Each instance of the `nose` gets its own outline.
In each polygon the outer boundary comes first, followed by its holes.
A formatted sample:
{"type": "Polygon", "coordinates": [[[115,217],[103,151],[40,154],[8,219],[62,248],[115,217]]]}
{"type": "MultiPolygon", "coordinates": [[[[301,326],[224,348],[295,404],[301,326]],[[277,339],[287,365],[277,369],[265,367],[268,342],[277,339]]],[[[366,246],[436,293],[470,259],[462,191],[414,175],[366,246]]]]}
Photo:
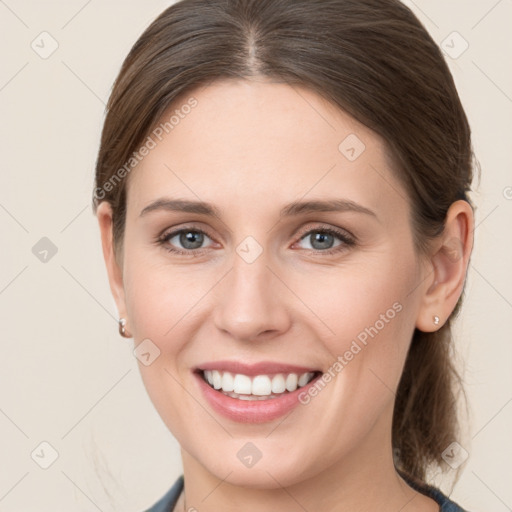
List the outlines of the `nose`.
{"type": "Polygon", "coordinates": [[[290,310],[287,306],[291,293],[280,278],[276,275],[276,271],[270,268],[264,252],[253,263],[248,263],[235,254],[233,268],[222,281],[213,317],[214,323],[218,329],[238,340],[245,341],[267,340],[281,335],[289,329],[291,323],[290,310]]]}

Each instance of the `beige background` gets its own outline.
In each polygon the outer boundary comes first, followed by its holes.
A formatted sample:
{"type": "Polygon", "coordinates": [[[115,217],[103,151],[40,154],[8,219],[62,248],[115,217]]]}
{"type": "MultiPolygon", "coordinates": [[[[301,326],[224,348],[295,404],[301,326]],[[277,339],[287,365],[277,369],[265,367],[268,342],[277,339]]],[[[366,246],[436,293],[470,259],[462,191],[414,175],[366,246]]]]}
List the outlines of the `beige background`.
{"type": "MultiPolygon", "coordinates": [[[[170,3],[166,1],[67,0],[41,2],[33,0],[0,0],[0,42],[2,64],[0,68],[1,147],[0,226],[2,237],[0,276],[1,346],[0,373],[0,511],[140,511],[160,497],[182,471],[178,445],[163,424],[146,395],[132,352],[132,341],[117,336],[117,313],[107,284],[96,221],[90,206],[94,166],[106,100],[123,59],[141,32],[170,3]],[[43,262],[31,251],[43,236],[51,240],[58,252],[43,262]],[[55,52],[45,60],[31,48],[32,40],[39,52],[51,50],[52,38],[59,44],[55,52]],[[39,466],[51,463],[52,448],[39,443],[48,442],[59,456],[46,470],[39,466]],[[45,30],[52,36],[38,36],[45,30]]],[[[472,126],[475,148],[482,167],[482,182],[473,196],[477,205],[476,246],[469,271],[465,308],[457,324],[457,346],[466,366],[465,376],[472,414],[468,440],[462,444],[471,456],[451,497],[471,511],[501,512],[512,509],[512,490],[510,475],[512,416],[512,257],[512,158],[510,149],[512,132],[512,3],[508,0],[417,0],[407,2],[435,39],[455,56],[466,40],[469,46],[458,58],[447,57],[472,126]]]]}

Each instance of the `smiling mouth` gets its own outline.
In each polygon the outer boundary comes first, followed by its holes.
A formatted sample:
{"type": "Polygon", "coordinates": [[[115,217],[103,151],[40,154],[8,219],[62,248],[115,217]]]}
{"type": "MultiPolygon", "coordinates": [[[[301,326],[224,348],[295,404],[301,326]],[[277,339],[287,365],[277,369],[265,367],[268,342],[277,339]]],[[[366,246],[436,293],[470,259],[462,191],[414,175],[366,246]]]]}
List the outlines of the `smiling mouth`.
{"type": "Polygon", "coordinates": [[[265,374],[257,375],[252,377],[244,374],[217,370],[205,370],[199,369],[196,371],[211,388],[233,398],[244,400],[265,400],[279,398],[309,384],[314,379],[322,373],[321,371],[313,371],[302,373],[287,373],[265,374]]]}

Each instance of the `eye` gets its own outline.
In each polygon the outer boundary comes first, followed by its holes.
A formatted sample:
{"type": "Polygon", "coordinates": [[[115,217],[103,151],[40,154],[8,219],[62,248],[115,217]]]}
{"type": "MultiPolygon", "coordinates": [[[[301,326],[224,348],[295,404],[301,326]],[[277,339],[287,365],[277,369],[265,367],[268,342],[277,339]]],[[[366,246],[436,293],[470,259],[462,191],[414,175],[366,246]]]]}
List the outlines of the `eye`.
{"type": "Polygon", "coordinates": [[[167,251],[178,254],[195,256],[204,253],[200,249],[206,238],[211,238],[202,230],[194,228],[182,228],[182,229],[166,233],[162,236],[158,238],[157,243],[163,246],[167,251]],[[177,243],[181,245],[184,249],[176,248],[177,243]],[[173,239],[177,239],[174,242],[173,239]]]}
{"type": "Polygon", "coordinates": [[[355,245],[356,242],[354,237],[348,233],[331,227],[326,228],[322,227],[322,228],[311,229],[302,236],[300,241],[309,241],[310,249],[317,253],[328,254],[332,254],[344,251],[355,245]],[[337,238],[339,242],[337,245],[333,245],[335,242],[337,238]]]}

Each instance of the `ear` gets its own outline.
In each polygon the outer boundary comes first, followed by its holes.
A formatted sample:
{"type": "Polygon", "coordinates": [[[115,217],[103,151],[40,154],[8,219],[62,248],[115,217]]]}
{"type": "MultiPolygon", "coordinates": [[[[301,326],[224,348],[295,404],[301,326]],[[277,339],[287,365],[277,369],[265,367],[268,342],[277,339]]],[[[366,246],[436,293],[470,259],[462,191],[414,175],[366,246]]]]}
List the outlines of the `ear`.
{"type": "Polygon", "coordinates": [[[474,218],[472,207],[467,201],[459,200],[452,204],[447,212],[444,231],[434,243],[428,263],[431,268],[425,280],[422,295],[420,308],[416,322],[416,327],[423,332],[431,332],[439,329],[447,319],[453,311],[462,292],[473,246],[474,218]],[[439,317],[439,323],[435,325],[434,320],[435,316],[439,317]]]}
{"type": "Polygon", "coordinates": [[[110,203],[103,201],[98,205],[96,214],[98,219],[101,236],[102,248],[108,276],[111,292],[116,303],[120,318],[126,318],[126,308],[122,269],[115,257],[113,242],[113,234],[112,209],[110,203]]]}

